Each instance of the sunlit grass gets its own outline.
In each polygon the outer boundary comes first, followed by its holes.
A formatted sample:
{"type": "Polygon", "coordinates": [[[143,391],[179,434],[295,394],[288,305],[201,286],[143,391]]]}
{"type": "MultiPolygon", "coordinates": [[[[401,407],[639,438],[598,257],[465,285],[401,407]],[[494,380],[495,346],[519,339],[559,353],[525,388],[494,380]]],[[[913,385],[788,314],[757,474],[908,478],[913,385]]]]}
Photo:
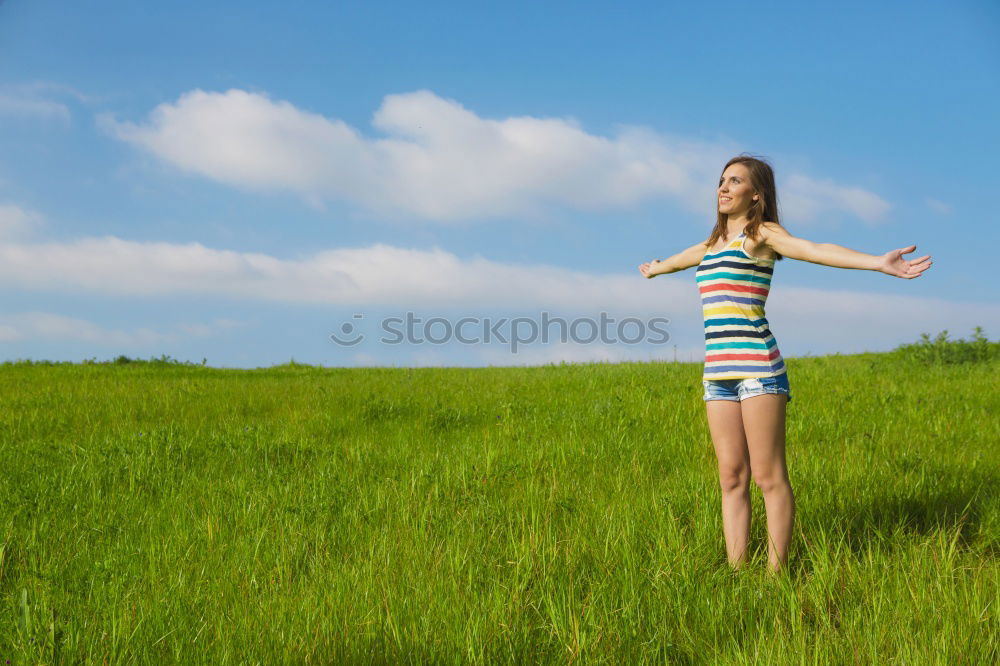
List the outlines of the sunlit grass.
{"type": "Polygon", "coordinates": [[[729,571],[722,536],[717,469],[701,400],[701,364],[629,363],[481,369],[321,369],[292,365],[265,370],[223,370],[175,363],[5,364],[0,372],[0,663],[181,663],[482,662],[737,663],[995,663],[998,658],[998,444],[997,343],[985,343],[985,357],[899,352],[789,360],[788,462],[798,510],[787,577],[772,581],[767,574],[763,503],[754,487],[753,562],[741,572],[729,571]]]}

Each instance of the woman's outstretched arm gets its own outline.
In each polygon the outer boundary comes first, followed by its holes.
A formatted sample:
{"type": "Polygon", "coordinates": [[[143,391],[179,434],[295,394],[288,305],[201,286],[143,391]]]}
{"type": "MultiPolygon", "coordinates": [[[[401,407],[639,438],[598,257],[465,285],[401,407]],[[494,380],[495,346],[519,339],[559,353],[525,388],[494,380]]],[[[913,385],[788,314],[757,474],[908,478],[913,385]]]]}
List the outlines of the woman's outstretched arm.
{"type": "Polygon", "coordinates": [[[793,236],[784,228],[774,223],[765,223],[760,226],[764,243],[774,251],[790,258],[833,267],[851,269],[871,270],[902,278],[910,279],[918,277],[933,263],[929,254],[913,260],[904,260],[901,255],[912,252],[916,249],[915,245],[890,251],[880,256],[860,252],[831,243],[816,243],[793,236]]]}
{"type": "Polygon", "coordinates": [[[709,248],[705,242],[701,242],[686,249],[664,260],[654,260],[639,265],[639,271],[644,277],[651,278],[657,275],[676,272],[699,265],[709,248]]]}

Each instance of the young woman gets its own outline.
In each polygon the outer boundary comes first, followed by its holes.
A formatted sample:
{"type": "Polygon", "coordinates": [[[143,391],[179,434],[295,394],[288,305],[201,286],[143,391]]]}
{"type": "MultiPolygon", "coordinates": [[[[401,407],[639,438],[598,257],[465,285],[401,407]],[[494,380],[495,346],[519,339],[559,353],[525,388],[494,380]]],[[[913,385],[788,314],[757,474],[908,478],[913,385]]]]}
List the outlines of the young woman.
{"type": "Polygon", "coordinates": [[[829,243],[815,243],[789,234],[780,224],[773,170],[766,161],[743,154],[728,161],[719,182],[717,221],[710,238],[664,260],[655,260],[639,265],[640,274],[648,278],[697,266],[696,279],[703,303],[706,349],[703,383],[708,422],[718,462],[722,499],[723,528],[729,564],[738,569],[746,562],[750,522],[750,475],[763,494],[767,520],[769,572],[776,573],[786,567],[794,515],[794,498],[785,461],[785,405],[792,400],[787,370],[764,312],[775,263],[786,257],[838,268],[871,270],[906,279],[918,278],[932,263],[930,255],[907,261],[901,256],[917,249],[915,245],[874,256],[829,243]]]}

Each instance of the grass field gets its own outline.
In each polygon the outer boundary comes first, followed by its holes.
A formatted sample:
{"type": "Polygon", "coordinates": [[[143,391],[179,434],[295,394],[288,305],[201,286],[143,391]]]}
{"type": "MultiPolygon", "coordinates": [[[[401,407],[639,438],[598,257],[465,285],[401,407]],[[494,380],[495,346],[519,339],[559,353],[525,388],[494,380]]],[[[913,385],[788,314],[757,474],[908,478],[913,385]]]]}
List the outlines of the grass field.
{"type": "Polygon", "coordinates": [[[888,353],[789,359],[788,463],[796,501],[796,524],[786,576],[773,581],[767,574],[763,502],[753,486],[752,563],[740,572],[728,569],[722,535],[718,478],[701,395],[701,364],[634,363],[469,369],[321,369],[291,364],[264,370],[224,370],[166,361],[69,364],[19,362],[0,365],[0,663],[529,663],[985,664],[1000,660],[998,629],[1000,479],[1000,342],[952,343],[939,338],[888,353]]]}

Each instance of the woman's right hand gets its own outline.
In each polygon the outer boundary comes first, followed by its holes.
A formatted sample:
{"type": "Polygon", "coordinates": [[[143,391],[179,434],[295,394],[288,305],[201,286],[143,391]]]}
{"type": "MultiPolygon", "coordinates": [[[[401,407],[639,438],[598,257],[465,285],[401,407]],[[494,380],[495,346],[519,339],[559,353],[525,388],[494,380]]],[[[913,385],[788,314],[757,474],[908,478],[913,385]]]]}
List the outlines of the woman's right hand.
{"type": "Polygon", "coordinates": [[[652,260],[652,261],[644,263],[639,266],[639,270],[642,275],[648,279],[652,278],[662,273],[662,271],[658,270],[664,262],[657,260],[652,260]]]}

